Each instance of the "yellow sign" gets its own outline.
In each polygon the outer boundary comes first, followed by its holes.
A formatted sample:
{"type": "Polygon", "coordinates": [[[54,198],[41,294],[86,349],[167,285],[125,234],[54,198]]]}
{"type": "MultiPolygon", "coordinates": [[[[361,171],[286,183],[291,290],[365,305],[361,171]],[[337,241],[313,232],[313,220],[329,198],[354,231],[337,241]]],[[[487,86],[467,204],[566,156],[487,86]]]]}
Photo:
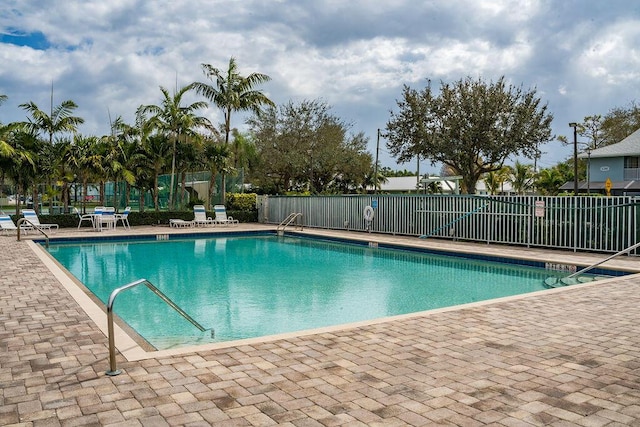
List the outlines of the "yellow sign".
{"type": "Polygon", "coordinates": [[[609,195],[610,197],[610,192],[612,185],[610,178],[607,178],[605,182],[605,189],[608,197],[609,195]]]}

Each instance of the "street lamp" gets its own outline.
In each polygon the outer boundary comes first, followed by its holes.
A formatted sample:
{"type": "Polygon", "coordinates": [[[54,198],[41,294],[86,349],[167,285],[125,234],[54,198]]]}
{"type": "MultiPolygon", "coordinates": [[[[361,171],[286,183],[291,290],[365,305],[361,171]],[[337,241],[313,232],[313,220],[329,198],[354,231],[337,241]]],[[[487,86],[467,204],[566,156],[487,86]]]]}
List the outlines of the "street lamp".
{"type": "Polygon", "coordinates": [[[574,162],[574,196],[578,196],[578,160],[577,155],[578,157],[577,144],[577,129],[578,123],[572,122],[568,125],[573,128],[574,142],[574,156],[573,154],[574,162]]]}
{"type": "Polygon", "coordinates": [[[590,163],[591,151],[592,151],[591,147],[588,147],[587,150],[588,157],[587,168],[587,194],[590,194],[590,163]]]}

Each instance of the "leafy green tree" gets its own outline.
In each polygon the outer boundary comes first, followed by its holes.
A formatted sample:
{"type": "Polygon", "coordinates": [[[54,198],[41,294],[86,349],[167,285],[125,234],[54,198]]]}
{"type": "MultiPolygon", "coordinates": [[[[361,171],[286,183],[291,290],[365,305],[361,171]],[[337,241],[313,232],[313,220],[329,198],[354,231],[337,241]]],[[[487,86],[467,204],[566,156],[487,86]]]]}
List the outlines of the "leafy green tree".
{"type": "Polygon", "coordinates": [[[234,169],[237,170],[244,169],[248,172],[258,161],[258,155],[256,145],[252,138],[252,135],[248,133],[241,133],[236,129],[232,130],[233,139],[230,145],[231,162],[234,169]]]}
{"type": "MultiPolygon", "coordinates": [[[[355,191],[366,193],[369,186],[374,187],[373,180],[375,173],[372,155],[367,150],[367,139],[363,133],[359,133],[351,138],[347,139],[344,144],[337,153],[338,162],[336,172],[331,182],[328,187],[329,190],[344,194],[351,193],[355,191]]],[[[385,182],[386,178],[378,172],[376,188],[380,188],[381,183],[385,182]]]]}
{"type": "Polygon", "coordinates": [[[401,170],[394,170],[387,166],[380,168],[379,173],[380,173],[386,177],[404,177],[415,176],[416,172],[405,169],[401,170]]]}
{"type": "Polygon", "coordinates": [[[635,131],[640,129],[640,106],[633,102],[626,108],[617,107],[611,110],[606,114],[602,121],[602,146],[618,143],[635,131]]]}
{"type": "Polygon", "coordinates": [[[463,177],[462,182],[463,191],[474,194],[476,183],[483,174],[500,169],[508,157],[518,154],[532,159],[539,155],[539,145],[550,140],[552,116],[537,96],[535,89],[527,90],[507,84],[503,76],[495,83],[486,83],[481,80],[462,79],[452,84],[442,83],[438,94],[434,93],[429,83],[422,92],[404,86],[401,100],[396,102],[400,111],[391,113],[391,117],[386,126],[387,146],[391,154],[401,162],[409,161],[419,155],[434,162],[441,162],[463,177]]]}
{"type": "MultiPolygon", "coordinates": [[[[262,106],[276,106],[262,91],[256,89],[256,86],[271,80],[268,75],[260,73],[252,73],[245,77],[241,75],[235,59],[231,57],[226,71],[221,70],[209,64],[202,64],[202,68],[205,75],[213,84],[194,82],[194,89],[222,110],[224,116],[223,131],[225,136],[224,143],[228,145],[231,132],[231,119],[232,113],[242,111],[251,111],[258,115],[262,106]]],[[[222,196],[225,200],[226,185],[225,173],[222,177],[222,196]]]]}
{"type": "MultiPolygon", "coordinates": [[[[577,142],[579,151],[596,149],[607,144],[606,137],[603,128],[604,119],[601,115],[585,116],[582,123],[576,123],[576,134],[581,137],[577,142]]],[[[573,146],[574,143],[573,136],[570,138],[564,135],[560,135],[557,139],[564,144],[573,146]]]]}
{"type": "Polygon", "coordinates": [[[261,161],[252,175],[252,180],[263,188],[273,188],[275,192],[304,191],[319,193],[334,192],[336,187],[345,186],[345,182],[337,184],[339,180],[347,180],[351,183],[362,182],[365,176],[372,167],[370,155],[366,156],[366,140],[362,134],[348,135],[349,126],[332,114],[328,105],[321,101],[310,101],[306,100],[299,103],[288,102],[278,109],[274,107],[268,108],[248,121],[261,161]],[[355,175],[360,175],[362,179],[358,179],[355,175]],[[363,161],[368,164],[363,166],[363,161]]]}
{"type": "Polygon", "coordinates": [[[165,132],[172,144],[171,155],[171,179],[169,193],[169,207],[174,208],[174,192],[176,167],[177,149],[178,142],[189,136],[194,134],[198,128],[204,128],[213,131],[213,127],[206,117],[196,116],[195,111],[206,108],[207,104],[203,101],[194,102],[186,106],[182,105],[183,98],[186,93],[197,87],[196,84],[192,83],[181,88],[172,96],[166,88],[160,87],[163,97],[163,99],[160,105],[148,105],[139,107],[139,112],[143,114],[151,114],[158,120],[154,121],[159,125],[161,130],[165,132]]]}

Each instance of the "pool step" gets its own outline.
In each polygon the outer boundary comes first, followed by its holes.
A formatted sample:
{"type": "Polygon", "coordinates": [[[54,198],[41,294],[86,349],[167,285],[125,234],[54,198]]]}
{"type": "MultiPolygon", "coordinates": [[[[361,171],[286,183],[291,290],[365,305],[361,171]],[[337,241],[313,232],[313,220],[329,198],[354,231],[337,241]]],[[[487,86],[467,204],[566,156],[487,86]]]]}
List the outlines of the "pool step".
{"type": "Polygon", "coordinates": [[[576,278],[564,277],[560,278],[556,277],[549,277],[543,281],[547,288],[555,288],[573,285],[576,284],[593,282],[594,281],[605,279],[606,277],[595,276],[595,277],[580,276],[576,278]]]}
{"type": "Polygon", "coordinates": [[[155,336],[145,337],[146,340],[158,350],[164,350],[189,346],[206,344],[216,342],[215,338],[211,336],[207,333],[199,336],[191,336],[187,335],[183,336],[155,336]]]}

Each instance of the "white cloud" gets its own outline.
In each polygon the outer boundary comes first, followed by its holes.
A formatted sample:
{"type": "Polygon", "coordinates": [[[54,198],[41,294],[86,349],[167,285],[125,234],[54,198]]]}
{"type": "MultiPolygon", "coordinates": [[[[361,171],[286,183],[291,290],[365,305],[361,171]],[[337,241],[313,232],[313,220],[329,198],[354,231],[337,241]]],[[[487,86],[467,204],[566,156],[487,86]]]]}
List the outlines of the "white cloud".
{"type": "MultiPolygon", "coordinates": [[[[428,1],[320,0],[309,2],[283,0],[266,2],[255,0],[193,0],[188,3],[168,0],[7,0],[0,4],[0,31],[42,32],[54,46],[46,51],[0,43],[0,92],[9,95],[9,101],[0,107],[0,121],[22,120],[25,114],[16,105],[30,100],[47,106],[52,81],[58,99],[72,99],[80,105],[78,113],[86,119],[82,132],[100,134],[108,131],[107,111],[131,121],[138,105],[160,102],[159,85],[172,89],[195,80],[205,81],[199,65],[206,62],[224,70],[231,56],[236,57],[241,73],[264,72],[274,79],[262,87],[278,104],[293,100],[323,98],[354,123],[354,131],[365,130],[374,144],[375,136],[370,132],[383,125],[404,83],[421,88],[427,79],[451,81],[470,76],[491,80],[503,75],[515,85],[536,86],[552,106],[560,135],[569,121],[592,114],[605,114],[611,107],[628,105],[630,94],[638,93],[640,62],[640,12],[623,2],[582,1],[578,11],[570,3],[535,0],[432,0],[428,1]]],[[[220,121],[219,112],[212,108],[206,112],[214,122],[220,121]]],[[[560,159],[565,155],[563,149],[554,149],[549,156],[560,159]]]]}
{"type": "Polygon", "coordinates": [[[579,67],[589,76],[610,85],[627,85],[631,83],[640,81],[640,20],[626,20],[609,25],[595,34],[591,42],[587,45],[578,59],[579,67]]]}

